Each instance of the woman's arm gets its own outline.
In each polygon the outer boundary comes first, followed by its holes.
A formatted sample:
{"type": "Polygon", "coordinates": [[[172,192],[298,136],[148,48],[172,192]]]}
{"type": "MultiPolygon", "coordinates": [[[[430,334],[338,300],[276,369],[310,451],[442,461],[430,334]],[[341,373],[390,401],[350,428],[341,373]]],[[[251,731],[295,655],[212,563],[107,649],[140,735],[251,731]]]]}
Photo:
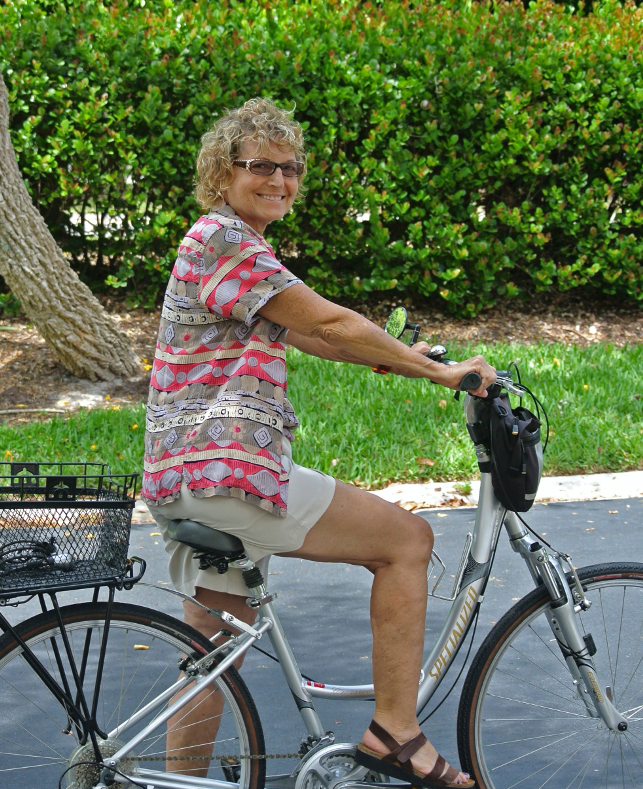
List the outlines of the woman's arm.
{"type": "Polygon", "coordinates": [[[315,338],[307,337],[292,329],[289,329],[286,340],[288,344],[307,354],[332,361],[368,365],[368,362],[363,360],[348,352],[332,345],[320,338],[315,338]]]}
{"type": "Polygon", "coordinates": [[[337,361],[344,361],[372,366],[387,366],[393,373],[412,378],[427,378],[455,390],[466,373],[474,371],[481,375],[483,385],[473,393],[482,395],[495,378],[495,371],[480,355],[452,366],[443,365],[427,358],[422,352],[428,350],[421,343],[411,348],[389,335],[370,321],[351,310],[329,302],[304,285],[297,284],[272,297],[259,311],[262,316],[289,329],[287,341],[306,353],[337,361]]]}
{"type": "MultiPolygon", "coordinates": [[[[340,350],[330,345],[322,339],[316,339],[308,338],[289,329],[287,336],[287,343],[292,346],[303,352],[326,360],[372,366],[369,362],[359,358],[349,352],[340,350]]],[[[430,346],[424,341],[413,344],[412,348],[424,355],[430,350],[430,346]]],[[[394,374],[404,375],[404,371],[396,369],[395,365],[385,372],[390,372],[394,374]]]]}

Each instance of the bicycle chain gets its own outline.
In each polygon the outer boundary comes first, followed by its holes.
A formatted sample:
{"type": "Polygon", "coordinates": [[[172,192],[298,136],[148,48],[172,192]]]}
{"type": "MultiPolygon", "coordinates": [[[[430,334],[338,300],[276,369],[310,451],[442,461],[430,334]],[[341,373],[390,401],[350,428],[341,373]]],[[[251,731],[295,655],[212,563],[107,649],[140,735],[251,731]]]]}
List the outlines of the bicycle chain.
{"type": "Polygon", "coordinates": [[[198,760],[202,761],[207,760],[233,761],[242,759],[251,760],[282,759],[287,758],[294,758],[301,759],[301,754],[296,753],[284,754],[228,755],[196,756],[169,756],[165,757],[161,756],[154,757],[152,756],[148,757],[144,756],[136,757],[140,761],[179,761],[198,760]]]}

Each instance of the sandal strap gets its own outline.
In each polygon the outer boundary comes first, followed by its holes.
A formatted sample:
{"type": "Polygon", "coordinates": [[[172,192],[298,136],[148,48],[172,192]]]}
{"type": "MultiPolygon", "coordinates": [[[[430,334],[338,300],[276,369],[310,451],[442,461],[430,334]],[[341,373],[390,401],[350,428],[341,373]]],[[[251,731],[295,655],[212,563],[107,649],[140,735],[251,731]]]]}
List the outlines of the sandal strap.
{"type": "Polygon", "coordinates": [[[439,754],[438,755],[435,764],[431,771],[424,776],[425,780],[430,781],[441,778],[445,768],[446,762],[444,758],[439,754]]]}
{"type": "Polygon", "coordinates": [[[373,719],[369,725],[369,729],[391,752],[401,747],[400,744],[379,724],[373,719]]]}
{"type": "Polygon", "coordinates": [[[398,762],[405,767],[412,770],[411,758],[427,741],[426,736],[421,732],[415,737],[402,745],[397,755],[398,762]]]}
{"type": "Polygon", "coordinates": [[[451,766],[445,771],[446,763],[445,759],[438,753],[438,757],[432,770],[424,776],[424,780],[428,782],[438,782],[438,785],[449,786],[455,781],[459,773],[457,769],[451,766]]]}
{"type": "Polygon", "coordinates": [[[369,730],[389,749],[389,753],[381,758],[383,761],[392,762],[396,762],[406,769],[413,770],[410,759],[427,741],[425,735],[421,732],[413,738],[405,743],[401,744],[396,740],[379,724],[373,719],[369,726],[369,730]]]}
{"type": "MultiPolygon", "coordinates": [[[[403,744],[398,743],[384,728],[373,719],[369,725],[369,730],[389,749],[389,753],[381,758],[382,762],[396,763],[403,769],[411,773],[415,773],[410,758],[428,741],[422,731],[415,737],[403,744]]],[[[426,782],[445,787],[452,786],[458,775],[459,771],[451,765],[447,766],[446,760],[438,753],[434,768],[421,778],[426,782]]]]}

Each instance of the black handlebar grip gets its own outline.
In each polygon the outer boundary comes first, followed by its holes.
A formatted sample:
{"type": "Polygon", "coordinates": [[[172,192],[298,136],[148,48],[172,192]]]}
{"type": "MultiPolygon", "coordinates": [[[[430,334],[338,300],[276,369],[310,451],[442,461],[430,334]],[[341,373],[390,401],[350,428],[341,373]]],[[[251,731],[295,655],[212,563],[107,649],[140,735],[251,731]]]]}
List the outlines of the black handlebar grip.
{"type": "Polygon", "coordinates": [[[462,391],[470,390],[474,390],[478,388],[481,384],[482,379],[480,375],[476,372],[469,372],[464,376],[459,385],[459,389],[462,391]]]}

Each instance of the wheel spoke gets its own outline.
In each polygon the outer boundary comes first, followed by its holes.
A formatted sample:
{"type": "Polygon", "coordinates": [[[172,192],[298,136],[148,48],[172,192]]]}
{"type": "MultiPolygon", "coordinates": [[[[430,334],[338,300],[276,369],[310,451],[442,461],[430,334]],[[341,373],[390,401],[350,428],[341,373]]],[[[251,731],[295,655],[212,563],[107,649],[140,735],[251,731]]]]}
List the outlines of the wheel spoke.
{"type": "Polygon", "coordinates": [[[513,764],[523,759],[528,759],[538,753],[548,748],[552,747],[552,745],[557,745],[575,736],[581,732],[573,732],[561,737],[560,737],[553,743],[548,743],[536,748],[534,748],[504,762],[500,763],[494,767],[494,770],[500,770],[511,764],[513,764]]]}
{"type": "MultiPolygon", "coordinates": [[[[536,631],[532,624],[530,625],[530,629],[543,646],[547,649],[556,660],[562,666],[566,668],[566,664],[558,647],[557,641],[553,638],[553,643],[556,643],[557,649],[552,648],[552,640],[546,640],[540,633],[536,631]]],[[[560,681],[560,678],[555,676],[552,672],[551,677],[557,681],[560,681]]],[[[553,636],[551,629],[550,627],[548,631],[548,636],[553,636]]]]}
{"type": "MultiPolygon", "coordinates": [[[[620,691],[619,700],[623,699],[635,675],[643,663],[643,653],[632,671],[624,688],[620,691]]],[[[634,642],[639,644],[643,643],[643,617],[639,616],[640,624],[638,635],[634,642]]],[[[640,688],[635,697],[636,698],[642,693],[640,688]]]]}
{"type": "MultiPolygon", "coordinates": [[[[569,694],[570,688],[567,686],[568,695],[564,696],[547,687],[525,679],[516,675],[513,673],[506,670],[498,669],[498,674],[501,674],[518,681],[524,685],[528,685],[540,692],[544,692],[556,697],[565,701],[569,701],[569,694]]],[[[564,684],[558,679],[557,680],[564,688],[564,684]]]]}
{"type": "MultiPolygon", "coordinates": [[[[68,724],[66,711],[21,657],[21,650],[11,638],[2,638],[0,649],[0,768],[2,789],[24,789],[26,774],[38,776],[34,786],[55,787],[64,771],[77,762],[91,762],[95,759],[91,738],[81,748],[75,735],[65,734],[68,724]]],[[[108,721],[130,719],[157,696],[175,683],[181,660],[195,651],[202,655],[211,650],[211,643],[202,635],[164,614],[116,602],[113,611],[99,692],[96,723],[99,730],[109,731],[108,721]],[[140,652],[134,650],[135,643],[148,647],[140,652]]],[[[231,669],[213,681],[206,695],[217,699],[218,708],[204,715],[205,720],[197,724],[181,709],[175,717],[178,732],[186,730],[193,741],[175,748],[181,755],[192,756],[191,748],[212,749],[213,744],[222,743],[225,751],[246,756],[264,753],[261,726],[247,691],[235,670],[231,669]]],[[[85,649],[86,633],[92,631],[82,684],[93,693],[97,687],[96,674],[107,605],[98,603],[72,605],[61,610],[74,659],[81,659],[85,649]]],[[[159,721],[160,711],[167,710],[167,704],[160,704],[131,725],[118,739],[97,742],[104,758],[127,746],[127,738],[151,726],[145,739],[122,760],[121,770],[132,775],[147,758],[163,759],[167,754],[167,723],[159,721]]],[[[59,667],[51,648],[52,638],[59,634],[54,614],[45,612],[18,626],[20,635],[55,679],[60,683],[60,671],[69,672],[69,659],[64,654],[59,667]]],[[[260,789],[265,773],[265,761],[244,759],[239,769],[238,789],[260,789]]],[[[221,764],[205,760],[205,769],[210,779],[220,781],[223,777],[221,764]]],[[[84,769],[79,766],[66,775],[70,786],[86,786],[86,778],[76,776],[84,769]]],[[[176,763],[176,770],[193,774],[194,768],[184,761],[176,763]]],[[[161,771],[153,771],[156,776],[166,775],[161,771]]]]}
{"type": "MultiPolygon", "coordinates": [[[[578,771],[570,780],[567,786],[567,789],[571,789],[576,783],[576,779],[580,777],[580,782],[576,785],[580,788],[585,780],[586,777],[592,763],[595,759],[600,751],[603,747],[603,742],[600,740],[596,748],[590,756],[586,759],[585,764],[580,767],[578,771]]],[[[598,737],[594,737],[591,742],[598,737]]]]}
{"type": "MultiPolygon", "coordinates": [[[[619,750],[621,754],[621,765],[624,773],[626,769],[627,771],[629,782],[633,788],[635,785],[634,780],[630,770],[629,766],[626,761],[623,749],[623,741],[619,739],[619,750]]],[[[623,773],[623,785],[625,785],[625,776],[623,773]]]]}
{"type": "MultiPolygon", "coordinates": [[[[588,744],[586,740],[574,750],[572,750],[564,761],[560,763],[558,768],[542,782],[534,785],[535,789],[543,789],[578,752],[588,744]]],[[[560,757],[557,756],[549,762],[543,765],[536,771],[530,770],[528,774],[518,782],[507,788],[514,789],[526,780],[532,780],[545,770],[546,770],[560,762],[560,757]]],[[[589,758],[585,766],[585,771],[591,762],[589,758]]]]}
{"type": "Polygon", "coordinates": [[[598,680],[611,686],[611,698],[628,720],[627,732],[612,732],[594,712],[582,682],[579,687],[550,638],[547,592],[536,590],[519,603],[496,625],[479,650],[463,688],[459,724],[461,757],[482,789],[628,789],[643,784],[643,565],[602,565],[577,571],[593,605],[576,616],[580,634],[593,634],[597,649],[593,659],[598,680]],[[474,754],[473,762],[467,762],[466,752],[474,754]]]}
{"type": "Polygon", "coordinates": [[[585,729],[580,729],[570,732],[567,728],[565,730],[539,735],[508,739],[496,742],[489,742],[484,746],[487,748],[498,747],[530,742],[546,739],[558,742],[568,736],[583,733],[587,730],[585,729]]]}
{"type": "MultiPolygon", "coordinates": [[[[199,721],[185,724],[182,726],[176,725],[187,718],[188,712],[176,723],[171,726],[171,731],[175,733],[199,726],[204,723],[211,721],[218,721],[217,728],[219,728],[223,713],[213,716],[209,716],[204,718],[200,718],[199,721]]],[[[147,747],[154,747],[158,741],[165,736],[165,731],[155,734],[143,741],[149,744],[143,752],[144,754],[148,755],[147,747]]],[[[196,709],[205,702],[205,698],[196,705],[191,709],[196,709]]],[[[202,745],[215,743],[199,743],[202,745]]],[[[231,714],[227,711],[226,715],[231,714]]],[[[160,715],[163,710],[158,713],[160,715]]],[[[195,745],[196,743],[191,744],[195,745]]]]}
{"type": "MultiPolygon", "coordinates": [[[[12,690],[22,698],[22,703],[33,707],[38,710],[40,714],[50,721],[56,726],[60,726],[60,719],[56,719],[44,708],[42,704],[35,701],[14,684],[7,681],[3,678],[3,684],[12,690]]],[[[8,708],[7,711],[3,713],[6,717],[8,722],[10,721],[14,727],[21,729],[25,734],[34,739],[43,747],[55,753],[57,758],[62,758],[62,754],[58,753],[51,745],[40,738],[36,733],[29,730],[14,717],[10,717],[8,708]]],[[[57,708],[62,712],[62,706],[57,708]]],[[[7,741],[6,736],[2,740],[7,741]]]]}
{"type": "MultiPolygon", "coordinates": [[[[567,716],[580,718],[584,718],[587,716],[580,713],[565,710],[542,704],[539,704],[521,699],[506,696],[499,694],[488,693],[488,697],[508,701],[525,706],[532,707],[545,710],[549,712],[551,711],[560,713],[567,716]]],[[[490,719],[485,717],[485,721],[490,719]]]]}
{"type": "MultiPolygon", "coordinates": [[[[23,764],[18,767],[11,767],[7,768],[0,766],[0,773],[14,773],[29,770],[43,768],[49,769],[52,763],[51,761],[47,761],[40,764],[31,764],[27,765],[23,764]]],[[[64,764],[64,760],[54,762],[59,765],[64,764]]],[[[24,755],[20,755],[22,759],[25,758],[24,755]]],[[[44,757],[38,757],[42,759],[44,757]]]]}

